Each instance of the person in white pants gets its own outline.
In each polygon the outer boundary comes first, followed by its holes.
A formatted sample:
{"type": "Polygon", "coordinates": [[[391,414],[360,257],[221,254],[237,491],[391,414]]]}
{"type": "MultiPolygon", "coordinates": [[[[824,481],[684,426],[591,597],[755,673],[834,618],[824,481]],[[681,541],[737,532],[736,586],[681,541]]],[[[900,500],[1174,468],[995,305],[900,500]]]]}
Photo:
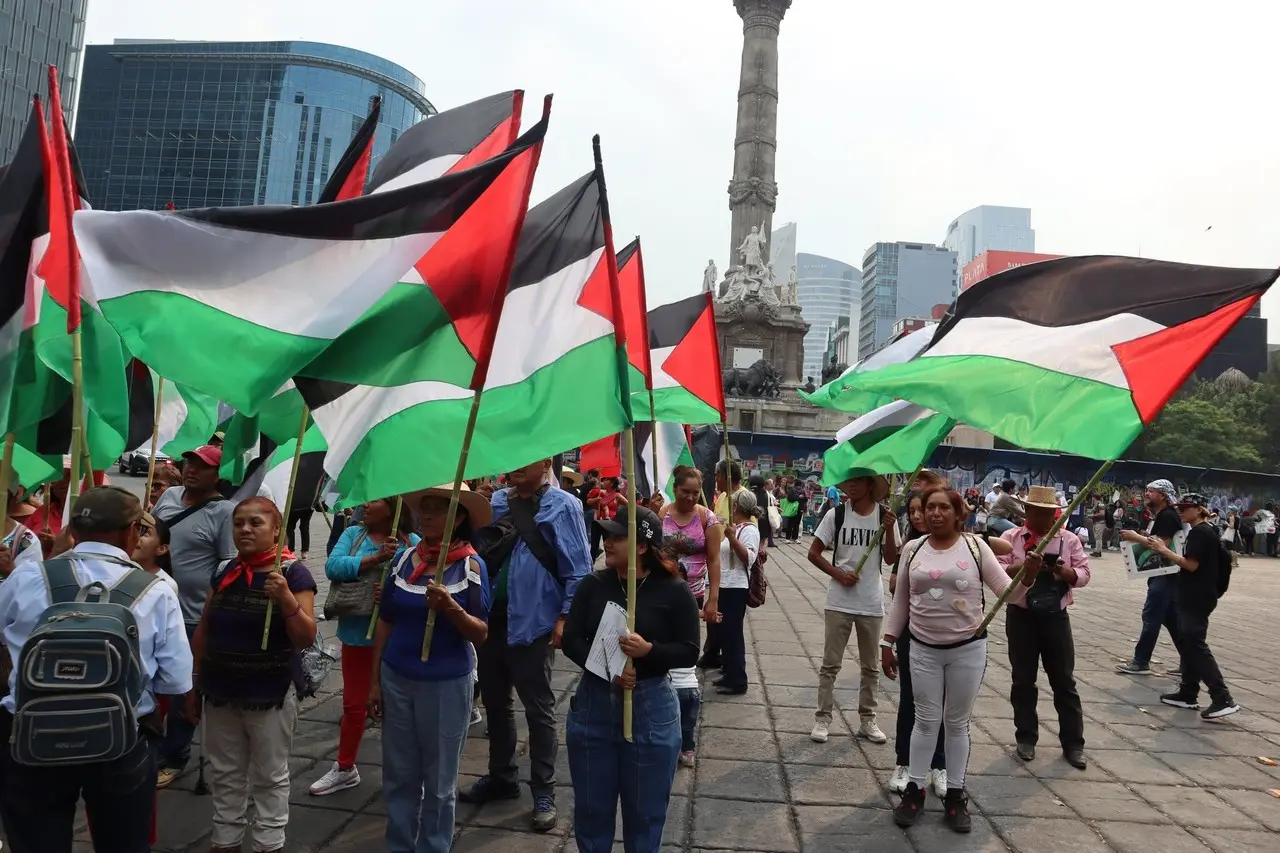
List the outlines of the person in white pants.
{"type": "MultiPolygon", "coordinates": [[[[940,728],[945,718],[944,750],[947,770],[947,794],[944,800],[944,821],[956,832],[966,833],[972,830],[964,784],[970,749],[969,721],[986,666],[987,641],[985,633],[976,635],[985,611],[984,586],[999,596],[1012,582],[985,541],[961,532],[966,508],[959,492],[937,485],[924,493],[925,524],[930,534],[904,548],[898,572],[898,582],[881,646],[882,666],[886,677],[896,678],[898,669],[893,645],[908,627],[912,636],[909,662],[916,709],[910,752],[910,780],[894,813],[895,822],[904,828],[913,825],[924,811],[925,783],[940,728]]],[[[1019,597],[1034,581],[1040,567],[1039,555],[1029,555],[1019,597]]]]}

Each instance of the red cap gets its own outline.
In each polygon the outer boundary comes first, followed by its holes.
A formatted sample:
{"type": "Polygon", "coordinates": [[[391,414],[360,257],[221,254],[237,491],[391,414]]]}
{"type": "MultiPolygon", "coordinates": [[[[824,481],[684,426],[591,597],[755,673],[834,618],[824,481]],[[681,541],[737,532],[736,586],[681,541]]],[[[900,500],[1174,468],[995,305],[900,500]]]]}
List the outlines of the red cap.
{"type": "Polygon", "coordinates": [[[195,457],[207,465],[216,468],[220,467],[222,459],[222,449],[209,445],[205,445],[194,450],[186,452],[182,454],[183,458],[195,457]]]}

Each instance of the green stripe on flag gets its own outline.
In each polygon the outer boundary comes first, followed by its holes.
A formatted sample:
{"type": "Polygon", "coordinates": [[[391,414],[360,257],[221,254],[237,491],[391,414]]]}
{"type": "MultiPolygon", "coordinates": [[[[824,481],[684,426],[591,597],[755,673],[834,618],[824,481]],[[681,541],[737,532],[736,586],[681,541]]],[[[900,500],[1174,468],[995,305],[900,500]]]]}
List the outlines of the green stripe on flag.
{"type": "Polygon", "coordinates": [[[854,440],[840,442],[825,453],[822,481],[823,486],[833,486],[857,476],[912,472],[925,463],[934,450],[946,437],[955,425],[955,421],[947,416],[936,413],[899,428],[885,428],[862,433],[854,440]]]}

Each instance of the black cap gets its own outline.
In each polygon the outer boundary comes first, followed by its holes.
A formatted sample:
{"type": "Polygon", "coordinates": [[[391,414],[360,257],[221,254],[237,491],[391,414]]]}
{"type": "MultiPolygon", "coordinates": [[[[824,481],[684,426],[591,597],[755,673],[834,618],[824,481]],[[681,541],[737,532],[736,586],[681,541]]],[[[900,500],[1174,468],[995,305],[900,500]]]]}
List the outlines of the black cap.
{"type": "MultiPolygon", "coordinates": [[[[635,511],[636,515],[637,543],[644,543],[654,545],[659,544],[662,538],[661,522],[653,511],[643,507],[637,507],[635,511]]],[[[626,537],[628,533],[629,513],[632,507],[623,505],[618,511],[615,518],[611,520],[596,519],[596,524],[608,537],[626,537]]]]}
{"type": "Polygon", "coordinates": [[[81,533],[106,533],[125,529],[136,522],[143,520],[144,514],[139,498],[127,490],[113,486],[103,486],[89,489],[77,497],[72,510],[71,523],[75,531],[81,533]]]}

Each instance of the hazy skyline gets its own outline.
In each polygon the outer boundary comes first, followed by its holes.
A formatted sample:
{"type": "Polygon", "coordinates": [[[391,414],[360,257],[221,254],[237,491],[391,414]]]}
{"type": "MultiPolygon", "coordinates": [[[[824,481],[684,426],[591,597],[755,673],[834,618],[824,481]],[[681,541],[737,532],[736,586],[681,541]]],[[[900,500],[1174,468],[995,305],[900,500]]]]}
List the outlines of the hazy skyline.
{"type": "MultiPolygon", "coordinates": [[[[796,0],[781,27],[777,223],[798,222],[798,250],[858,263],[872,242],[900,240],[941,243],[951,218],[981,203],[1030,207],[1039,251],[1058,254],[1124,254],[1236,266],[1280,266],[1280,160],[1274,151],[1269,93],[1271,36],[1280,22],[1280,9],[1226,0],[1209,14],[1146,0],[1121,4],[1082,0],[1063,14],[1004,0],[967,3],[862,4],[838,0],[796,0]]],[[[86,42],[102,44],[120,38],[323,41],[368,51],[403,65],[426,82],[428,98],[441,110],[507,88],[526,88],[530,115],[548,91],[556,95],[551,127],[533,198],[542,198],[590,168],[590,136],[601,133],[617,241],[641,234],[653,305],[697,292],[708,257],[723,271],[728,259],[728,200],[742,27],[731,0],[438,0],[430,4],[390,0],[284,0],[178,4],[156,0],[89,0],[86,42]]],[[[1265,299],[1271,339],[1280,342],[1280,292],[1265,299]]]]}

